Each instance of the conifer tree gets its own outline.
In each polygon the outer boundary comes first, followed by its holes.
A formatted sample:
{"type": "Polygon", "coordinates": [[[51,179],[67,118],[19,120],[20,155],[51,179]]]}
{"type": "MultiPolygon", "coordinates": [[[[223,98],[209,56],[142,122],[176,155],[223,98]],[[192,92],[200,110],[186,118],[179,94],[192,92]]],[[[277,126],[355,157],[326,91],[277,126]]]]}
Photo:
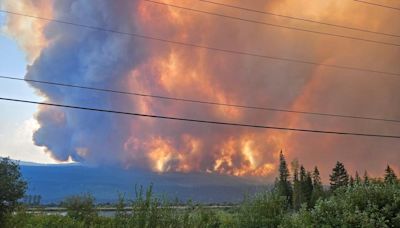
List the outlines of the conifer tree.
{"type": "Polygon", "coordinates": [[[299,196],[299,201],[300,207],[304,202],[309,207],[311,204],[312,188],[313,190],[311,174],[308,171],[307,173],[303,165],[301,165],[300,168],[300,176],[299,183],[300,187],[299,196]]]}
{"type": "Polygon", "coordinates": [[[280,153],[279,176],[276,184],[276,188],[278,192],[281,196],[284,196],[289,204],[292,202],[292,188],[291,183],[289,179],[290,175],[285,158],[282,151],[280,153]]]}
{"type": "Polygon", "coordinates": [[[333,169],[332,173],[330,176],[330,189],[333,190],[343,186],[347,186],[349,181],[349,177],[347,172],[344,166],[341,162],[338,161],[333,169]]]}
{"type": "Polygon", "coordinates": [[[300,205],[306,202],[305,186],[306,178],[306,173],[305,169],[302,164],[300,167],[299,178],[299,182],[298,199],[298,205],[295,206],[299,207],[296,209],[298,209],[302,206],[300,205]]]}
{"type": "Polygon", "coordinates": [[[364,176],[364,184],[367,185],[369,184],[369,177],[367,172],[365,169],[364,176]]]}
{"type": "Polygon", "coordinates": [[[319,171],[317,167],[316,165],[312,174],[312,183],[313,187],[312,198],[311,203],[312,201],[312,205],[315,205],[316,201],[320,198],[323,197],[324,192],[323,191],[323,187],[319,171]]]}
{"type": "Polygon", "coordinates": [[[303,187],[304,185],[303,189],[305,198],[305,202],[306,202],[308,207],[310,208],[312,206],[312,202],[313,186],[311,174],[310,172],[307,172],[305,181],[303,187]]]}
{"type": "Polygon", "coordinates": [[[301,198],[300,194],[301,194],[300,184],[299,177],[299,164],[297,159],[294,159],[291,164],[293,173],[293,194],[292,198],[293,204],[293,208],[297,210],[298,209],[300,209],[301,203],[300,198],[301,198]]]}
{"type": "Polygon", "coordinates": [[[350,176],[349,180],[349,184],[350,186],[354,186],[355,181],[353,177],[354,176],[350,176]]]}
{"type": "Polygon", "coordinates": [[[388,165],[387,164],[387,168],[385,170],[385,174],[384,179],[385,183],[392,184],[396,183],[398,181],[397,178],[397,177],[393,169],[388,165]]]}
{"type": "Polygon", "coordinates": [[[359,183],[360,185],[362,181],[361,180],[360,175],[359,177],[358,171],[356,171],[355,176],[355,184],[359,185],[359,183]]]}

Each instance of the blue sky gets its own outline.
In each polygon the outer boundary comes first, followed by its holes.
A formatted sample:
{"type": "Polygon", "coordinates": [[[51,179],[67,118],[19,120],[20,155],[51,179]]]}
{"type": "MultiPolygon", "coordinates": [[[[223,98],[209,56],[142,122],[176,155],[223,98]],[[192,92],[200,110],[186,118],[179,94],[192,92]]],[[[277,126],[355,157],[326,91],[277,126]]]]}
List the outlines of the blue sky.
{"type": "MultiPolygon", "coordinates": [[[[36,111],[36,107],[32,105],[13,103],[0,101],[0,149],[0,156],[7,156],[13,159],[45,163],[54,163],[54,160],[45,153],[43,149],[34,145],[32,139],[32,133],[37,124],[33,117],[36,111]]],[[[24,52],[13,39],[0,32],[0,75],[18,77],[22,78],[25,75],[27,63],[24,52]]],[[[35,100],[39,100],[39,97],[35,94],[33,89],[26,83],[21,81],[13,81],[0,79],[0,96],[4,97],[35,100]]],[[[4,15],[0,14],[0,26],[4,25],[4,15]]]]}

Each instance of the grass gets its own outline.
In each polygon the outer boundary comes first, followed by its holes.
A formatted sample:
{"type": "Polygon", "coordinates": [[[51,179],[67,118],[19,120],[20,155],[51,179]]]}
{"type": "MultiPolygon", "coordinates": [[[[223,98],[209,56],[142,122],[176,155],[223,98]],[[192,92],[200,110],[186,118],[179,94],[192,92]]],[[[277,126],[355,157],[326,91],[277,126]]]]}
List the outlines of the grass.
{"type": "Polygon", "coordinates": [[[121,194],[116,207],[116,213],[114,217],[102,217],[98,215],[94,204],[94,200],[89,194],[67,198],[63,204],[67,209],[67,216],[29,213],[23,208],[13,214],[8,216],[5,227],[23,228],[28,227],[110,227],[138,227],[143,228],[172,227],[176,228],[185,227],[248,227],[252,228],[265,227],[400,227],[400,184],[369,183],[343,187],[336,190],[326,197],[318,200],[314,207],[310,208],[305,205],[298,210],[293,209],[284,198],[273,192],[263,192],[251,197],[247,197],[240,205],[227,209],[213,208],[197,205],[193,205],[189,202],[185,207],[177,208],[174,203],[153,196],[152,186],[145,190],[141,187],[136,188],[136,200],[126,200],[121,194]],[[130,213],[126,212],[125,207],[131,207],[130,213]]]}

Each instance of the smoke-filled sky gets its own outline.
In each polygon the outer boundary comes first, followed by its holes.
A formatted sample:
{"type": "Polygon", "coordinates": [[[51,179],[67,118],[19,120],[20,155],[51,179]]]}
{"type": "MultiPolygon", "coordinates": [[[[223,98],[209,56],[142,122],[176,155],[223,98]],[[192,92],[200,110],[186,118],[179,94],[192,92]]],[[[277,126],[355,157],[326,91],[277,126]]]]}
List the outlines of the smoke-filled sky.
{"type": "MultiPolygon", "coordinates": [[[[360,116],[400,119],[400,79],[394,76],[272,60],[184,46],[7,14],[2,32],[17,42],[25,53],[27,64],[25,78],[95,87],[225,103],[360,116]]],[[[92,165],[119,166],[125,168],[142,168],[157,172],[212,172],[244,176],[261,176],[272,179],[275,175],[279,151],[283,150],[289,161],[296,158],[310,170],[316,164],[326,178],[338,159],[352,172],[368,170],[371,175],[380,175],[388,163],[398,170],[400,166],[400,139],[391,139],[278,131],[152,119],[40,106],[33,115],[39,125],[34,128],[33,141],[59,162],[71,160],[92,165]]],[[[2,0],[0,8],[45,18],[51,18],[129,33],[133,33],[186,43],[258,54],[396,73],[400,72],[400,47],[274,27],[194,12],[141,0],[130,1],[40,0],[2,0]]],[[[31,83],[38,97],[49,102],[160,115],[275,126],[337,131],[400,135],[400,125],[396,123],[293,114],[171,101],[66,88],[31,83]]],[[[400,15],[397,11],[346,0],[341,1],[299,0],[240,1],[214,0],[232,5],[385,33],[400,35],[400,15]]],[[[385,42],[400,43],[400,38],[374,34],[239,10],[195,0],[185,1],[164,1],[180,6],[264,22],[385,42]]]]}

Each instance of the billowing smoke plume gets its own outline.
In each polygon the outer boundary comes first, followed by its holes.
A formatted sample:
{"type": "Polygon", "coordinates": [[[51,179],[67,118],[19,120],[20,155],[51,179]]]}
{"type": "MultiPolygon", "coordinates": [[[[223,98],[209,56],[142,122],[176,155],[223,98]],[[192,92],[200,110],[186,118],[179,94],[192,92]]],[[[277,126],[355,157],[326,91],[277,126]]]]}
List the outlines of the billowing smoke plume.
{"type": "MultiPolygon", "coordinates": [[[[32,60],[26,78],[145,93],[211,101],[353,115],[385,117],[400,119],[400,80],[382,75],[297,64],[186,47],[155,41],[14,16],[9,16],[7,29],[10,34],[20,41],[32,60]]],[[[36,117],[41,127],[34,134],[35,144],[46,147],[57,160],[73,160],[93,164],[143,168],[161,172],[170,171],[188,172],[192,171],[215,172],[237,175],[251,175],[270,176],[275,173],[278,153],[282,148],[290,160],[297,157],[308,168],[315,164],[319,166],[325,176],[337,160],[343,161],[352,171],[368,169],[372,174],[381,173],[387,162],[398,168],[400,160],[400,140],[263,130],[161,120],[47,107],[40,107],[36,117]]],[[[400,51],[395,47],[271,27],[187,11],[143,1],[87,1],[83,0],[53,1],[14,1],[8,0],[2,7],[44,17],[51,17],[92,26],[202,45],[331,64],[344,65],[399,73],[400,51]]],[[[88,91],[35,84],[31,84],[46,100],[58,103],[153,114],[277,126],[400,135],[400,125],[389,123],[289,114],[177,102],[88,91]]],[[[307,1],[277,1],[231,1],[230,4],[243,4],[247,7],[390,33],[400,34],[400,26],[395,24],[395,13],[347,1],[316,1],[311,4],[307,1]]],[[[225,8],[196,1],[173,1],[174,4],[257,20],[343,34],[393,42],[400,41],[389,37],[369,34],[225,8]]]]}

